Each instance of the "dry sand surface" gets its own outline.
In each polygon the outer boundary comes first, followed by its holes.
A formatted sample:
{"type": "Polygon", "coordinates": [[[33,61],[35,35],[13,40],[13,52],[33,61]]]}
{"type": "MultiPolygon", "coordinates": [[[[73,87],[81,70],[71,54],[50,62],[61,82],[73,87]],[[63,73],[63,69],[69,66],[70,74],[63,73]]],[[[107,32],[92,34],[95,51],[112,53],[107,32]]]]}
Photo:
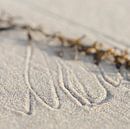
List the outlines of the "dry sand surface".
{"type": "MultiPolygon", "coordinates": [[[[0,32],[0,129],[130,129],[130,72],[122,68],[120,73],[112,64],[102,63],[98,66],[94,65],[91,57],[80,56],[80,60],[74,61],[72,49],[65,49],[65,55],[63,59],[59,58],[56,53],[60,48],[55,41],[50,41],[44,38],[39,41],[33,42],[31,47],[27,43],[25,32],[16,30],[17,31],[0,32]]],[[[83,34],[87,34],[86,43],[90,43],[96,40],[103,42],[107,46],[122,49],[130,47],[130,14],[129,16],[130,8],[130,0],[50,0],[0,0],[0,9],[4,10],[14,16],[20,16],[17,20],[19,22],[33,24],[41,24],[45,30],[49,32],[61,32],[65,35],[75,37],[83,34]]],[[[36,39],[39,36],[34,35],[36,39]]]]}

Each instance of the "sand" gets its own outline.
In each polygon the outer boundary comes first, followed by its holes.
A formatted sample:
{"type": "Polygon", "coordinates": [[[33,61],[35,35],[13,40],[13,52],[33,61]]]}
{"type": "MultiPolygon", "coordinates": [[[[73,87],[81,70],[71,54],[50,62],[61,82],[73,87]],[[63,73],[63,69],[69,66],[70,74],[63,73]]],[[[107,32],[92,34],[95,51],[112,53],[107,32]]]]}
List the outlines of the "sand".
{"type": "MultiPolygon", "coordinates": [[[[16,30],[14,31],[4,32],[0,33],[0,129],[58,129],[62,128],[75,129],[126,129],[130,128],[130,76],[129,72],[122,68],[120,73],[113,65],[104,62],[97,66],[93,64],[92,57],[86,57],[82,54],[76,62],[73,60],[74,52],[68,48],[64,50],[65,54],[63,58],[58,57],[56,53],[60,48],[56,41],[51,41],[45,38],[41,39],[38,35],[34,35],[37,41],[32,42],[32,46],[28,45],[26,38],[26,32],[16,30]]],[[[87,35],[85,42],[89,44],[96,40],[102,42],[109,47],[116,47],[120,49],[125,49],[130,47],[130,36],[129,38],[130,29],[129,25],[130,17],[129,13],[130,9],[129,0],[109,0],[111,1],[103,0],[88,0],[84,1],[78,0],[52,0],[6,0],[0,0],[0,9],[4,10],[14,16],[19,16],[17,22],[35,25],[39,24],[43,26],[44,30],[48,32],[61,32],[65,35],[75,37],[83,34],[87,35]]]]}

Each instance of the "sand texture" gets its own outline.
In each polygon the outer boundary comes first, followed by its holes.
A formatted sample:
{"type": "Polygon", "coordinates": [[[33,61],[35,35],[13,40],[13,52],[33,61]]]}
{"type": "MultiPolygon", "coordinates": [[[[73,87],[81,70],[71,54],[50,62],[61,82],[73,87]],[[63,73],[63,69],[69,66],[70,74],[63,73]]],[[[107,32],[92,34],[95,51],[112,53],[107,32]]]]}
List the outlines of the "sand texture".
{"type": "MultiPolygon", "coordinates": [[[[35,40],[30,46],[26,39],[26,34],[24,31],[14,30],[12,31],[4,32],[0,32],[0,129],[130,129],[130,72],[122,68],[120,73],[113,64],[103,62],[97,67],[93,62],[92,57],[86,57],[82,54],[77,61],[73,60],[74,54],[74,50],[67,48],[64,49],[64,58],[57,57],[57,53],[60,49],[57,41],[53,41],[34,34],[35,40]]],[[[34,25],[42,25],[45,31],[52,33],[53,32],[60,32],[67,36],[77,37],[85,34],[87,35],[85,42],[89,44],[96,40],[104,43],[108,47],[116,47],[120,49],[130,48],[130,28],[129,24],[130,20],[130,4],[129,0],[74,0],[0,0],[0,9],[4,10],[14,16],[18,16],[16,21],[22,23],[26,23],[34,25]]]]}

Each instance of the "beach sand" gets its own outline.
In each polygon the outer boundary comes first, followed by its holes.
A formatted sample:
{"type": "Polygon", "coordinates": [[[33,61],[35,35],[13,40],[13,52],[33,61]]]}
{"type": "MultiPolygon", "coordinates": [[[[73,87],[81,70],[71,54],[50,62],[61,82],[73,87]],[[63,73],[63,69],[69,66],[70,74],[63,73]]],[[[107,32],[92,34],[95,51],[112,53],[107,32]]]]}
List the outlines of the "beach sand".
{"type": "MultiPolygon", "coordinates": [[[[120,73],[113,64],[102,62],[98,67],[94,64],[91,57],[85,57],[84,55],[80,55],[78,60],[73,60],[74,52],[70,49],[64,49],[65,54],[63,58],[58,57],[57,54],[61,47],[57,44],[57,41],[53,41],[39,36],[40,35],[34,35],[36,41],[29,45],[24,31],[13,30],[6,32],[0,32],[0,129],[81,129],[126,129],[130,128],[130,73],[122,68],[120,73]]],[[[71,37],[79,37],[84,34],[86,35],[85,42],[90,44],[94,41],[104,42],[102,43],[108,47],[115,47],[122,50],[123,49],[130,48],[130,29],[129,25],[130,17],[129,13],[130,9],[129,0],[97,0],[99,1],[91,0],[87,0],[83,1],[79,0],[36,0],[0,0],[0,9],[3,10],[11,15],[17,17],[16,22],[23,24],[27,23],[33,25],[39,25],[43,26],[43,29],[49,33],[58,32],[71,37]]]]}

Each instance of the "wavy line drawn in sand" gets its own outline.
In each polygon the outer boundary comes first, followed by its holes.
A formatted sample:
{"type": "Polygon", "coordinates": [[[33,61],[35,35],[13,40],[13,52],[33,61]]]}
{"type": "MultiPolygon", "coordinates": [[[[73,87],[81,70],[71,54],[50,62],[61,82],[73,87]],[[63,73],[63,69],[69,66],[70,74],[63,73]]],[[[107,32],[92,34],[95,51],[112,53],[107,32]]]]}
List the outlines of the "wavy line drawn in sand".
{"type": "MultiPolygon", "coordinates": [[[[28,89],[25,85],[25,83],[23,77],[23,69],[20,65],[24,63],[24,58],[18,58],[21,57],[21,53],[17,53],[17,48],[19,48],[19,46],[16,45],[15,48],[12,43],[7,40],[8,41],[7,43],[5,38],[5,41],[0,45],[2,46],[1,50],[0,51],[2,52],[1,55],[2,55],[1,58],[0,75],[0,85],[1,83],[0,90],[0,103],[2,111],[3,109],[7,111],[12,112],[18,115],[24,115],[28,113],[29,105],[28,106],[29,98],[28,89]],[[14,57],[15,53],[18,56],[14,57]],[[3,51],[1,51],[2,50],[3,48],[3,51]],[[9,49],[10,51],[7,50],[9,49]]],[[[24,49],[23,51],[21,47],[20,46],[21,50],[24,54],[24,49]]],[[[14,40],[13,43],[15,42],[14,40]]]]}
{"type": "MultiPolygon", "coordinates": [[[[77,105],[82,106],[86,106],[86,105],[91,107],[93,105],[100,104],[105,101],[107,97],[107,93],[106,89],[102,86],[101,87],[103,91],[103,94],[98,98],[96,102],[92,103],[91,100],[94,98],[89,95],[86,97],[83,92],[84,92],[83,85],[79,79],[78,79],[73,71],[68,65],[59,60],[57,61],[56,61],[58,66],[59,76],[59,81],[61,85],[60,86],[63,91],[74,101],[75,101],[77,105]],[[78,91],[74,86],[75,86],[73,82],[76,82],[77,86],[79,86],[79,87],[78,91]],[[83,94],[80,93],[82,92],[83,94]]],[[[33,54],[33,44],[29,44],[28,42],[27,46],[26,53],[25,72],[24,73],[25,81],[30,91],[29,94],[30,98],[29,107],[29,112],[28,110],[27,114],[30,115],[33,113],[32,109],[33,105],[31,97],[33,94],[37,100],[43,105],[47,107],[52,110],[52,109],[59,108],[59,101],[57,93],[55,90],[54,84],[50,85],[53,87],[51,88],[53,91],[55,100],[54,99],[55,105],[53,106],[51,106],[43,100],[33,88],[30,81],[30,64],[33,54]]],[[[47,66],[50,64],[48,63],[46,53],[44,53],[45,57],[44,55],[45,62],[47,63],[47,66]]],[[[50,71],[49,67],[46,68],[48,68],[49,75],[51,75],[51,71],[50,71]]],[[[53,81],[52,83],[54,83],[53,81]]],[[[87,74],[87,71],[86,72],[87,74]]],[[[92,80],[93,82],[93,79],[92,80]]]]}
{"type": "Polygon", "coordinates": [[[55,85],[54,79],[56,79],[53,74],[52,72],[53,70],[52,71],[50,66],[49,68],[50,63],[48,62],[48,58],[49,58],[45,52],[43,52],[44,60],[45,63],[46,61],[46,67],[48,72],[46,73],[49,75],[50,79],[49,80],[51,81],[51,85],[48,86],[51,86],[51,94],[54,94],[52,95],[53,97],[53,106],[52,107],[57,109],[60,108],[60,104],[59,97],[57,91],[57,89],[55,85]]]}
{"type": "MultiPolygon", "coordinates": [[[[97,96],[95,91],[97,90],[94,89],[90,87],[93,86],[94,88],[93,79],[95,83],[95,81],[92,76],[91,73],[89,75],[88,72],[82,69],[84,73],[84,77],[86,74],[86,78],[82,79],[84,80],[82,82],[81,79],[79,79],[73,71],[71,67],[67,66],[68,65],[59,60],[60,64],[59,65],[57,60],[57,62],[58,68],[59,66],[59,77],[62,78],[63,81],[60,81],[65,83],[63,84],[62,85],[62,89],[67,95],[75,100],[75,98],[78,102],[78,106],[80,102],[80,106],[88,106],[90,107],[95,105],[100,104],[105,100],[107,96],[107,92],[106,90],[101,84],[97,83],[97,87],[94,87],[99,91],[103,93],[99,93],[101,95],[97,96]],[[90,84],[86,83],[86,79],[88,80],[90,84]],[[86,88],[90,88],[86,90],[85,87],[86,85],[86,88]],[[90,94],[91,92],[91,96],[90,94]],[[93,92],[93,96],[92,94],[93,92]]],[[[96,83],[98,81],[97,79],[96,83]]],[[[98,94],[98,92],[96,93],[98,94]]]]}
{"type": "MultiPolygon", "coordinates": [[[[95,102],[96,105],[103,103],[107,99],[108,93],[107,90],[105,88],[100,82],[97,77],[96,74],[90,72],[90,70],[86,70],[86,68],[85,68],[86,66],[83,65],[80,66],[82,70],[90,77],[90,75],[92,80],[94,80],[96,82],[95,85],[97,85],[97,91],[100,91],[100,96],[97,97],[97,96],[94,98],[94,100],[93,100],[95,102]],[[100,87],[100,88],[99,87],[100,87]],[[98,88],[99,88],[99,89],[98,88]]],[[[95,89],[95,88],[94,88],[95,89]]]]}
{"type": "Polygon", "coordinates": [[[82,63],[84,62],[80,63],[81,68],[85,71],[93,74],[95,77],[97,81],[97,85],[99,82],[99,86],[103,89],[101,90],[105,92],[101,92],[103,93],[99,98],[99,99],[98,103],[95,104],[100,105],[101,105],[101,104],[110,102],[111,98],[112,100],[113,94],[111,94],[111,90],[112,90],[116,87],[113,86],[104,79],[100,70],[99,67],[96,66],[96,65],[89,63],[82,63]]]}
{"type": "Polygon", "coordinates": [[[69,98],[73,101],[79,106],[83,106],[87,104],[89,107],[91,105],[91,101],[90,103],[89,100],[84,97],[80,94],[74,89],[73,88],[72,83],[71,83],[69,78],[67,77],[69,76],[70,77],[69,73],[68,75],[68,70],[66,68],[67,73],[66,74],[62,74],[66,72],[61,71],[63,70],[62,66],[59,65],[63,65],[58,63],[60,62],[61,64],[61,61],[56,61],[57,63],[59,78],[59,82],[61,85],[60,86],[61,88],[69,98]],[[66,81],[64,80],[64,76],[66,76],[67,78],[67,80],[66,81]],[[65,82],[69,82],[67,83],[69,84],[65,84],[65,82]]]}
{"type": "MultiPolygon", "coordinates": [[[[51,106],[46,103],[48,102],[46,102],[41,98],[40,97],[36,92],[36,90],[35,92],[31,85],[29,71],[30,73],[30,63],[33,53],[33,44],[31,43],[30,45],[30,42],[27,46],[26,60],[25,69],[25,70],[24,74],[26,83],[31,93],[32,94],[33,94],[38,101],[44,106],[45,106],[50,109],[52,109],[50,110],[57,108],[55,109],[59,108],[59,102],[57,101],[60,101],[56,99],[56,98],[58,98],[55,92],[56,91],[53,91],[55,96],[54,95],[55,103],[54,107],[51,107],[51,106]]],[[[29,111],[30,113],[29,114],[33,111],[29,111]]],[[[31,110],[33,108],[30,108],[30,109],[31,110]]],[[[30,105],[31,107],[32,107],[32,105],[30,105]]],[[[29,103],[31,104],[31,102],[29,103]]]]}
{"type": "MultiPolygon", "coordinates": [[[[84,93],[85,92],[86,92],[83,87],[84,87],[80,80],[77,77],[71,68],[70,66],[65,63],[63,63],[61,59],[60,59],[56,61],[56,62],[58,69],[59,75],[57,79],[59,80],[59,85],[61,88],[71,100],[75,102],[77,105],[82,107],[85,106],[92,107],[90,106],[101,104],[108,99],[108,95],[107,91],[102,84],[99,85],[101,88],[103,92],[95,102],[90,101],[95,98],[89,95],[89,92],[87,92],[87,98],[84,93]],[[78,88],[79,85],[79,90],[75,89],[75,86],[73,82],[76,82],[78,88]]],[[[29,111],[27,113],[16,111],[11,109],[12,112],[15,112],[19,114],[24,114],[31,115],[33,112],[33,104],[32,95],[44,106],[52,110],[59,108],[60,104],[57,93],[55,90],[54,84],[53,86],[52,84],[53,92],[55,97],[53,98],[58,98],[53,101],[55,101],[55,105],[53,106],[48,105],[38,94],[33,88],[30,81],[30,73],[29,75],[30,69],[30,64],[33,54],[33,44],[29,44],[28,42],[26,50],[26,55],[25,70],[24,75],[26,84],[28,87],[30,91],[29,94],[29,108],[28,106],[29,111]]],[[[49,65],[47,60],[47,56],[45,52],[44,54],[44,58],[47,65],[48,66],[49,65]]],[[[89,76],[93,76],[85,70],[84,67],[81,67],[82,70],[86,72],[89,76]]],[[[50,73],[51,75],[49,67],[46,68],[48,68],[49,75],[50,73]]],[[[95,79],[91,79],[92,81],[95,79]]],[[[52,83],[54,83],[53,81],[52,83]]]]}
{"type": "Polygon", "coordinates": [[[104,80],[108,83],[115,87],[121,86],[120,85],[121,83],[123,78],[122,77],[118,70],[112,65],[110,64],[103,63],[99,65],[100,72],[104,80]]]}
{"type": "Polygon", "coordinates": [[[109,84],[115,87],[123,86],[129,89],[130,89],[130,75],[128,70],[127,70],[123,67],[119,70],[115,69],[115,67],[111,64],[106,64],[104,63],[103,65],[103,63],[99,65],[100,72],[104,80],[105,81],[109,84]]]}
{"type": "MultiPolygon", "coordinates": [[[[59,65],[58,61],[56,61],[57,63],[59,74],[59,83],[61,88],[69,97],[75,101],[77,105],[82,106],[86,105],[91,106],[92,106],[92,104],[87,97],[87,99],[86,99],[84,94],[84,96],[80,93],[78,91],[82,91],[82,93],[85,92],[82,85],[74,74],[70,69],[70,68],[65,65],[60,61],[59,60],[60,64],[59,65]],[[78,84],[78,86],[79,86],[81,87],[77,90],[73,87],[75,85],[78,84]],[[72,82],[76,82],[76,84],[75,84],[72,82]],[[63,70],[63,75],[62,73],[63,70]],[[66,78],[66,82],[65,80],[66,78]]],[[[101,100],[98,100],[100,104],[100,101],[102,101],[103,98],[102,97],[100,98],[101,100]]],[[[33,89],[33,94],[34,92],[34,90],[32,87],[30,89],[32,90],[33,89]]],[[[46,56],[46,53],[43,54],[46,56]]],[[[46,58],[45,61],[46,62],[47,62],[46,58]]],[[[48,68],[48,63],[47,66],[48,68]]],[[[30,53],[29,55],[31,55],[30,53]]],[[[37,95],[38,97],[38,94],[37,95]]],[[[89,97],[90,99],[90,96],[89,97]]]]}
{"type": "MultiPolygon", "coordinates": [[[[90,106],[94,105],[101,104],[110,98],[108,95],[108,91],[106,90],[102,84],[100,84],[100,81],[97,80],[99,85],[99,88],[100,86],[102,90],[102,94],[97,98],[93,98],[90,94],[89,96],[89,92],[87,90],[87,99],[84,93],[85,92],[86,92],[83,87],[84,87],[83,85],[73,72],[69,66],[68,66],[64,63],[63,63],[61,59],[58,59],[56,62],[58,69],[59,74],[58,75],[59,85],[63,91],[68,95],[66,96],[69,96],[71,100],[73,100],[77,105],[82,106],[86,106],[84,105],[90,106]],[[79,89],[78,90],[76,89],[75,88],[76,84],[79,89]],[[75,84],[73,83],[74,81],[75,83],[75,84]],[[93,100],[94,99],[96,100],[93,100]]],[[[91,76],[88,72],[84,70],[87,74],[91,76]]],[[[45,51],[44,54],[45,55],[46,55],[45,51]]],[[[93,79],[90,80],[93,81],[93,79]]]]}

